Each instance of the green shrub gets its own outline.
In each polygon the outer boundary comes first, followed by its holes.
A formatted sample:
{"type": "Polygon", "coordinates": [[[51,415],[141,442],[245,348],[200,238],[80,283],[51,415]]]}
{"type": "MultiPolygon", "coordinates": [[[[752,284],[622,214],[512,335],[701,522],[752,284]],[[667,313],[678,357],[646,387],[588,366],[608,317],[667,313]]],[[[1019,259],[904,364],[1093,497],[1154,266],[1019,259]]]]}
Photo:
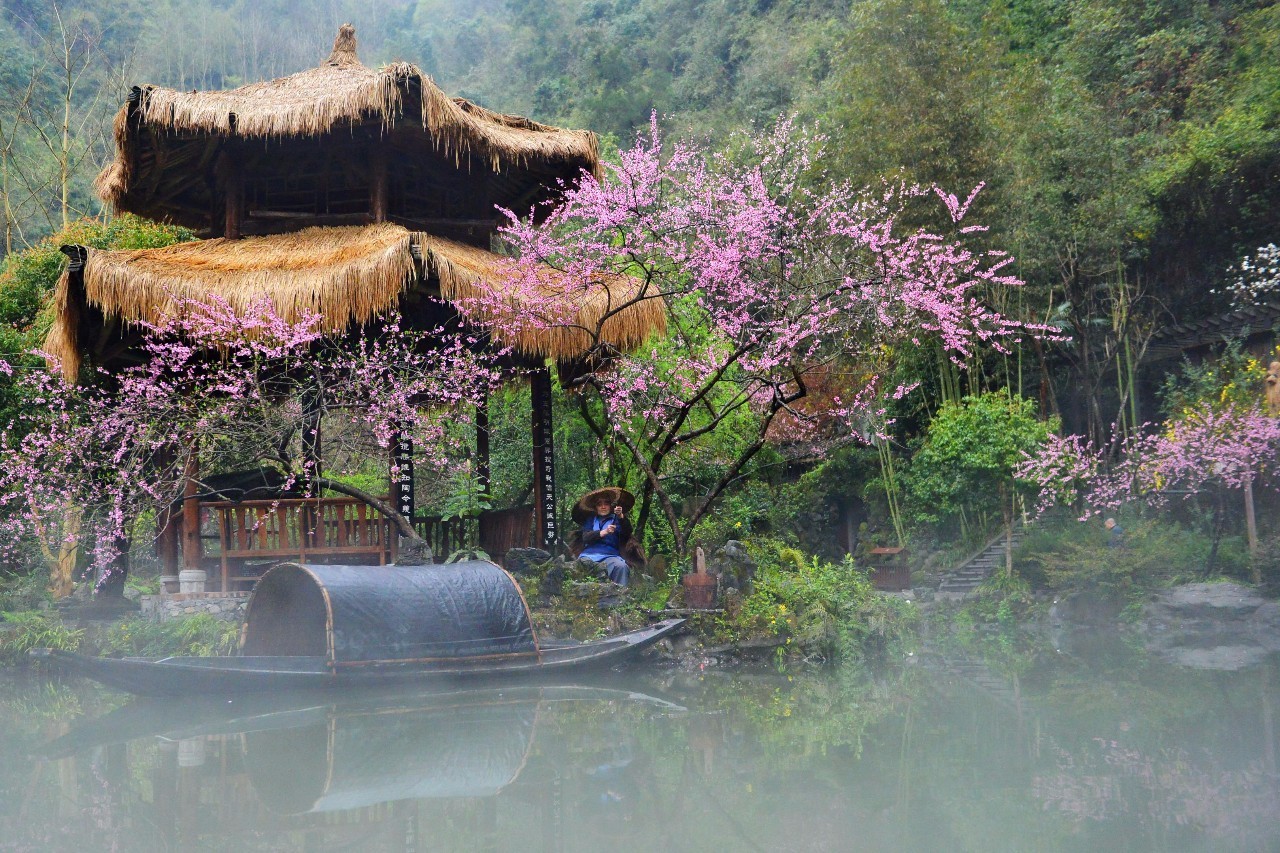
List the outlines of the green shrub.
{"type": "Polygon", "coordinates": [[[0,612],[11,612],[35,610],[52,601],[52,596],[49,591],[47,574],[39,571],[33,571],[28,573],[14,574],[0,578],[0,612]]]}
{"type": "Polygon", "coordinates": [[[239,638],[239,625],[219,620],[208,614],[196,614],[165,622],[157,622],[140,618],[130,619],[112,626],[103,638],[102,653],[108,656],[130,656],[153,657],[176,656],[212,656],[229,655],[236,649],[239,638]]]}
{"type": "Polygon", "coordinates": [[[12,659],[19,659],[32,649],[46,648],[62,651],[77,651],[84,636],[84,630],[69,628],[57,616],[45,611],[30,610],[3,614],[5,625],[0,632],[0,655],[12,659]]]}
{"type": "MultiPolygon", "coordinates": [[[[1125,531],[1123,548],[1109,547],[1106,533],[1099,524],[1089,524],[1066,520],[1033,528],[1015,555],[1019,571],[1044,583],[1052,589],[1098,589],[1122,592],[1148,589],[1188,580],[1201,580],[1211,545],[1209,537],[1177,524],[1163,521],[1120,518],[1125,531]]],[[[1242,559],[1236,543],[1225,539],[1218,555],[1219,568],[1232,569],[1242,559]]]]}
{"type": "Polygon", "coordinates": [[[857,661],[902,645],[913,632],[917,614],[913,605],[897,597],[881,595],[875,591],[865,571],[857,568],[849,558],[837,564],[814,558],[795,566],[763,571],[757,575],[753,591],[744,601],[737,619],[738,628],[748,633],[788,637],[799,647],[798,652],[808,657],[829,661],[857,661]]]}

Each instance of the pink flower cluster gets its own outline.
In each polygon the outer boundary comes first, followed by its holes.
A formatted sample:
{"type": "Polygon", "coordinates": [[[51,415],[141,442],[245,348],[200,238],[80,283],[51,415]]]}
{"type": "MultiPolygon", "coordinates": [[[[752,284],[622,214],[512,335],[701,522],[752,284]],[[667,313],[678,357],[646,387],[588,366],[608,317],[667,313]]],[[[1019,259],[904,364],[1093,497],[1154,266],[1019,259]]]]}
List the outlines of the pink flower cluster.
{"type": "Polygon", "coordinates": [[[408,331],[392,316],[350,338],[324,335],[318,314],[286,322],[266,299],[244,307],[215,298],[205,301],[175,300],[167,320],[146,327],[143,363],[85,385],[68,385],[55,373],[26,373],[19,382],[29,404],[23,415],[0,431],[0,527],[0,537],[11,552],[35,541],[53,554],[65,544],[86,544],[100,577],[114,564],[122,547],[139,532],[138,521],[172,505],[182,496],[188,462],[194,455],[201,475],[265,465],[281,471],[291,484],[307,484],[315,474],[300,445],[313,431],[317,415],[336,428],[325,430],[325,457],[359,470],[365,460],[376,468],[390,465],[390,449],[397,435],[413,436],[419,466],[444,469],[455,464],[457,443],[475,402],[499,384],[501,350],[485,349],[475,337],[442,330],[408,331]]]}
{"type": "MultiPolygon", "coordinates": [[[[985,307],[982,297],[992,289],[1020,285],[1006,270],[1012,259],[1006,253],[968,248],[963,240],[983,228],[970,225],[947,237],[902,224],[908,208],[941,200],[952,222],[961,223],[981,186],[962,201],[935,187],[885,186],[872,193],[820,180],[824,140],[786,119],[749,141],[749,150],[738,156],[708,152],[690,143],[664,141],[655,116],[649,129],[601,181],[588,175],[569,187],[541,225],[512,213],[503,233],[515,255],[501,284],[462,302],[464,311],[477,320],[502,316],[530,331],[577,330],[614,363],[615,371],[596,381],[616,423],[639,422],[650,432],[686,422],[688,408],[717,398],[714,408],[782,409],[803,390],[807,374],[839,360],[882,363],[886,346],[934,337],[959,361],[983,345],[1002,349],[1025,334],[1050,334],[1050,329],[1021,324],[985,307]],[[609,322],[640,301],[662,299],[677,328],[678,346],[621,355],[607,347],[609,322]],[[607,306],[599,322],[584,327],[575,306],[589,303],[607,306]],[[548,267],[557,271],[558,299],[547,300],[548,267]],[[626,297],[615,284],[624,278],[634,283],[626,297]]],[[[845,394],[839,413],[853,428],[880,417],[885,395],[875,374],[845,394]]]]}
{"type": "Polygon", "coordinates": [[[1212,487],[1243,488],[1246,483],[1277,484],[1276,469],[1280,454],[1280,419],[1269,417],[1257,406],[1245,406],[1229,402],[1221,405],[1204,403],[1167,422],[1161,431],[1135,434],[1122,444],[1118,462],[1107,465],[1103,454],[1078,436],[1054,437],[1019,468],[1018,476],[1039,487],[1039,511],[1057,503],[1081,503],[1084,518],[1134,502],[1158,507],[1174,497],[1189,498],[1212,487]]]}

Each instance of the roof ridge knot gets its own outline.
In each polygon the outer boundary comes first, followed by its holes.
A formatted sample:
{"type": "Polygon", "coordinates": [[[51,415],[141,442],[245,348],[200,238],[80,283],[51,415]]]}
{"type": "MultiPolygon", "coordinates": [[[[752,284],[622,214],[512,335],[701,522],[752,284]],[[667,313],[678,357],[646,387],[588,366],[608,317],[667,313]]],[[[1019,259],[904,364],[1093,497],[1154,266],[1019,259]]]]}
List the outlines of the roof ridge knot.
{"type": "Polygon", "coordinates": [[[341,67],[360,64],[357,52],[357,43],[355,27],[348,23],[341,26],[335,39],[332,52],[324,64],[341,67]]]}

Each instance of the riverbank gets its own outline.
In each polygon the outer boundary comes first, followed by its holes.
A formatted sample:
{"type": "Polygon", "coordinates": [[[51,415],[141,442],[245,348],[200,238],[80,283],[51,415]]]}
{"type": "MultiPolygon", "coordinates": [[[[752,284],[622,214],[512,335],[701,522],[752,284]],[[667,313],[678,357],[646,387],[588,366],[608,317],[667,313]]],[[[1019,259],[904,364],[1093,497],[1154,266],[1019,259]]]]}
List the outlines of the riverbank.
{"type": "MultiPolygon", "coordinates": [[[[725,564],[725,555],[717,551],[721,590],[713,610],[686,608],[680,586],[639,573],[627,589],[596,579],[593,566],[559,558],[514,564],[540,637],[588,641],[638,628],[656,619],[677,615],[689,619],[685,633],[660,645],[658,652],[668,666],[701,671],[760,660],[777,665],[869,664],[906,659],[925,648],[972,650],[1000,659],[1026,651],[1067,653],[1093,632],[1116,633],[1171,662],[1203,668],[1233,669],[1249,666],[1280,647],[1280,606],[1249,587],[1229,582],[1185,584],[1142,592],[1132,588],[1035,590],[1023,579],[996,574],[965,601],[948,601],[926,588],[898,593],[879,592],[853,564],[797,559],[771,565],[757,565],[739,542],[726,549],[739,565],[725,564]]],[[[6,611],[0,630],[0,662],[24,666],[29,648],[46,647],[112,656],[210,655],[235,653],[239,637],[238,620],[171,607],[148,607],[149,619],[134,601],[63,603],[57,606],[37,598],[23,609],[6,611]]]]}

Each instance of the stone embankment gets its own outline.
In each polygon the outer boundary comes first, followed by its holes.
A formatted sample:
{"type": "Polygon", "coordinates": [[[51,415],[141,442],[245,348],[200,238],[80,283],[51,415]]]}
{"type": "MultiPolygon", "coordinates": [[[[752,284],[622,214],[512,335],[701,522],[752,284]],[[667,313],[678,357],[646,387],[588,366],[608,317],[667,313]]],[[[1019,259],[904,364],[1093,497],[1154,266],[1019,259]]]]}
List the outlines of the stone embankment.
{"type": "Polygon", "coordinates": [[[1280,650],[1280,602],[1268,601],[1252,588],[1234,583],[1194,583],[1171,588],[1155,595],[1143,606],[1138,620],[1126,626],[1122,624],[1122,601],[1115,597],[1092,592],[1078,592],[1064,596],[1055,602],[1049,613],[1050,632],[1058,648],[1070,647],[1075,636],[1101,629],[1127,627],[1139,635],[1148,651],[1171,663],[1200,669],[1235,670],[1260,662],[1269,654],[1280,650]]]}
{"type": "Polygon", "coordinates": [[[239,621],[243,619],[249,595],[248,591],[227,593],[178,593],[142,596],[140,602],[140,614],[146,618],[161,622],[202,613],[224,621],[239,621]]]}

